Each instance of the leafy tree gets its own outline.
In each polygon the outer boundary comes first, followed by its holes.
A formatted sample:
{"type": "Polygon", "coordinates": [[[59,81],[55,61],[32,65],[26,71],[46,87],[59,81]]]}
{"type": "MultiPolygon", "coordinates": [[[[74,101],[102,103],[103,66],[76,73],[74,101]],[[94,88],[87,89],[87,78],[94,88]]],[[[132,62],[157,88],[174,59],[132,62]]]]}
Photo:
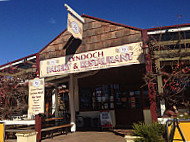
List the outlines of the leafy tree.
{"type": "Polygon", "coordinates": [[[35,68],[31,69],[20,69],[17,67],[10,66],[8,68],[1,70],[0,75],[0,115],[1,115],[3,119],[11,119],[11,116],[14,115],[18,115],[27,114],[28,102],[28,81],[29,79],[33,79],[36,75],[36,70],[35,68]]]}

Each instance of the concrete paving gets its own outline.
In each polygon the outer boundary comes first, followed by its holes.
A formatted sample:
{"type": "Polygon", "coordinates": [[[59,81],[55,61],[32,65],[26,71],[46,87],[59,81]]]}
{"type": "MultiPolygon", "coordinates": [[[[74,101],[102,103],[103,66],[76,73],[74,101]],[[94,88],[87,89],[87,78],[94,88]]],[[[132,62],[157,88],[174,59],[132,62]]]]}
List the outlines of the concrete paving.
{"type": "Polygon", "coordinates": [[[125,142],[124,137],[117,135],[112,132],[92,132],[86,131],[88,132],[82,132],[70,133],[67,135],[61,135],[53,137],[53,139],[49,138],[41,141],[44,142],[125,142]]]}
{"type": "MultiPolygon", "coordinates": [[[[124,137],[123,137],[112,132],[103,132],[91,131],[87,131],[86,132],[82,132],[70,133],[66,134],[68,135],[63,134],[58,136],[54,136],[52,140],[52,138],[48,138],[41,141],[44,142],[125,142],[124,137]]],[[[7,139],[9,140],[5,140],[5,142],[16,142],[16,139],[7,139]]]]}

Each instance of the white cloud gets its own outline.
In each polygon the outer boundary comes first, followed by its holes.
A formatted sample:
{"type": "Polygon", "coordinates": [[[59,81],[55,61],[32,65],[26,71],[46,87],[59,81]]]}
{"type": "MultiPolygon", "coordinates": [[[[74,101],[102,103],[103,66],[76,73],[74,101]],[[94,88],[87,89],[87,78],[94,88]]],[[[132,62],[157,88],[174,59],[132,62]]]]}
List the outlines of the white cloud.
{"type": "Polygon", "coordinates": [[[49,23],[54,24],[56,24],[56,22],[54,18],[50,18],[49,23]]]}

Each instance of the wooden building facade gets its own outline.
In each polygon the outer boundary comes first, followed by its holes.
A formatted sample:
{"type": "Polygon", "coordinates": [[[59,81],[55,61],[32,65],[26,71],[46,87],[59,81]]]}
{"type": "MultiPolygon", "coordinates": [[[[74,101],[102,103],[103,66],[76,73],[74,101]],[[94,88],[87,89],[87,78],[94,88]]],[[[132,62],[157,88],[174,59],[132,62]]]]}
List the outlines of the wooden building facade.
{"type": "MultiPolygon", "coordinates": [[[[65,30],[39,52],[40,68],[46,68],[42,65],[46,62],[50,64],[61,57],[65,57],[66,63],[65,64],[69,62],[67,58],[74,60],[77,55],[81,56],[85,54],[88,56],[97,55],[97,56],[106,51],[108,53],[121,47],[126,46],[128,51],[130,47],[132,51],[134,44],[138,44],[140,48],[136,50],[133,50],[134,54],[139,53],[137,58],[137,62],[132,62],[125,64],[111,66],[89,70],[88,69],[81,71],[66,72],[54,75],[45,75],[40,72],[40,76],[44,76],[46,82],[55,83],[57,87],[60,86],[64,86],[64,88],[56,88],[58,93],[56,98],[62,98],[62,100],[58,99],[60,104],[61,101],[64,105],[63,109],[56,108],[55,113],[56,117],[65,111],[70,112],[72,109],[85,119],[90,121],[83,126],[90,127],[96,126],[100,111],[109,111],[111,115],[113,126],[128,126],[135,122],[142,121],[151,122],[148,94],[148,88],[140,88],[144,84],[143,77],[146,71],[145,67],[143,51],[142,29],[120,24],[86,15],[81,15],[85,20],[82,40],[76,39],[66,30],[65,30]],[[74,103],[74,108],[68,108],[68,103],[74,103]],[[68,97],[73,98],[73,102],[68,102],[68,97]],[[72,92],[74,96],[70,96],[72,92]]],[[[75,122],[75,116],[70,120],[75,122]]],[[[52,68],[50,72],[55,72],[52,68]]],[[[56,62],[61,62],[61,60],[56,62]]]]}
{"type": "Polygon", "coordinates": [[[85,20],[82,40],[76,39],[66,29],[36,54],[12,62],[1,66],[1,71],[10,66],[17,66],[18,62],[20,68],[27,70],[37,70],[38,77],[45,79],[46,86],[45,90],[45,113],[47,117],[57,117],[65,115],[66,113],[71,114],[71,122],[75,125],[77,116],[81,116],[85,123],[79,124],[82,127],[99,127],[99,120],[100,112],[105,111],[110,111],[113,127],[123,127],[130,126],[133,122],[143,121],[149,123],[156,121],[159,116],[162,116],[167,104],[164,100],[157,100],[155,95],[164,93],[163,82],[163,75],[159,74],[156,78],[156,84],[149,82],[147,87],[143,87],[145,83],[143,78],[147,72],[152,73],[158,73],[163,69],[169,71],[168,65],[175,62],[172,66],[176,66],[178,60],[183,61],[184,65],[189,65],[189,53],[190,25],[188,24],[149,29],[144,30],[137,28],[85,15],[81,15],[85,20]],[[154,43],[154,49],[150,50],[150,39],[156,39],[154,43]]]}

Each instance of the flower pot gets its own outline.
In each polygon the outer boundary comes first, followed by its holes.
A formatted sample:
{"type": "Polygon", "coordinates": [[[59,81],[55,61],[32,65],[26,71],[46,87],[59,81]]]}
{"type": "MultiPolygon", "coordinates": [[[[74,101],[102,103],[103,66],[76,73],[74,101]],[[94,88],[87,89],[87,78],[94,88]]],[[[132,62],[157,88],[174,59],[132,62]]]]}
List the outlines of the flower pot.
{"type": "Polygon", "coordinates": [[[20,132],[16,133],[17,138],[17,142],[36,142],[36,138],[37,132],[33,131],[34,132],[20,132]]]}

